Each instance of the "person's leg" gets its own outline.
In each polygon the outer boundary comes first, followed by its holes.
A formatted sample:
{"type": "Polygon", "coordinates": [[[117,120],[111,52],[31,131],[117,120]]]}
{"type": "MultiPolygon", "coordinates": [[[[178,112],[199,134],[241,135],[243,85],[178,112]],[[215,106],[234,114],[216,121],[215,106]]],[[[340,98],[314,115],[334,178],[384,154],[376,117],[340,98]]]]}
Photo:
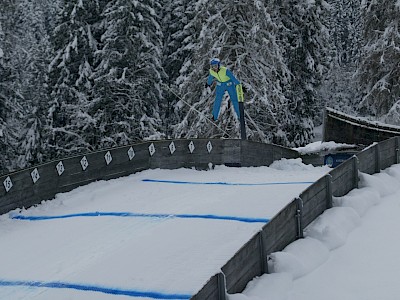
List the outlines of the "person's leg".
{"type": "Polygon", "coordinates": [[[218,118],[219,113],[221,104],[225,90],[222,87],[218,86],[217,85],[216,92],[216,96],[215,101],[213,107],[213,112],[212,112],[214,120],[217,120],[218,118]]]}
{"type": "Polygon", "coordinates": [[[238,118],[240,117],[240,114],[238,100],[236,89],[234,84],[233,84],[229,86],[228,86],[227,90],[229,94],[231,100],[238,118]]]}

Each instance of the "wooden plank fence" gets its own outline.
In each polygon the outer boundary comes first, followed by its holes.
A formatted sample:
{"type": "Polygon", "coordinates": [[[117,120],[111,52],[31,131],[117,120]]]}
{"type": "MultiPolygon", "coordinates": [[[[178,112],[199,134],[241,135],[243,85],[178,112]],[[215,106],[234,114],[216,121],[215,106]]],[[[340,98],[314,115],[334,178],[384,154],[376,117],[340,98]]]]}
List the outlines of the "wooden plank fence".
{"type": "MultiPolygon", "coordinates": [[[[268,166],[276,159],[300,157],[297,152],[283,147],[242,140],[217,140],[196,139],[186,140],[152,141],[85,154],[51,162],[9,174],[0,177],[2,184],[0,188],[0,215],[16,208],[29,207],[47,199],[52,199],[57,193],[69,191],[77,187],[98,180],[116,178],[144,170],[157,168],[174,169],[183,167],[205,169],[215,165],[242,166],[268,166]]],[[[297,239],[302,238],[304,228],[308,225],[325,210],[332,207],[332,196],[344,196],[351,190],[358,187],[358,171],[373,174],[393,164],[398,163],[400,158],[399,149],[400,141],[398,136],[371,146],[340,165],[309,187],[275,216],[256,234],[222,267],[220,272],[212,276],[206,284],[191,299],[225,300],[227,293],[241,292],[252,278],[268,272],[267,261],[269,254],[279,251],[297,239]]]]}
{"type": "Polygon", "coordinates": [[[328,107],[326,107],[324,117],[324,122],[323,141],[334,141],[338,143],[357,144],[368,146],[373,142],[378,142],[386,140],[396,136],[400,136],[400,127],[398,126],[383,124],[378,122],[370,121],[355,117],[346,114],[328,107]]]}
{"type": "Polygon", "coordinates": [[[47,163],[12,173],[0,176],[0,214],[4,214],[13,209],[32,206],[44,200],[52,199],[57,193],[69,191],[77,187],[99,180],[106,180],[129,175],[143,170],[159,168],[166,169],[175,169],[183,167],[190,168],[205,169],[216,165],[239,166],[261,166],[271,164],[274,160],[282,158],[294,158],[300,156],[296,151],[279,146],[240,140],[221,140],[195,139],[191,140],[174,140],[152,141],[89,153],[47,163]]]}
{"type": "MultiPolygon", "coordinates": [[[[327,209],[332,207],[332,196],[343,196],[353,189],[358,187],[359,171],[373,174],[393,164],[399,163],[399,149],[400,141],[398,136],[372,146],[362,151],[332,170],[309,187],[283,209],[263,227],[261,231],[255,235],[221,268],[221,272],[213,276],[218,275],[225,278],[225,293],[236,293],[241,292],[249,281],[256,277],[268,272],[267,263],[268,256],[274,252],[281,251],[289,244],[302,237],[304,228],[308,225],[327,209]]],[[[216,285],[215,281],[210,280],[192,299],[225,300],[226,294],[217,292],[211,293],[210,291],[221,291],[221,286],[216,285]],[[197,295],[203,295],[203,290],[209,291],[208,298],[202,298],[197,295]]]]}

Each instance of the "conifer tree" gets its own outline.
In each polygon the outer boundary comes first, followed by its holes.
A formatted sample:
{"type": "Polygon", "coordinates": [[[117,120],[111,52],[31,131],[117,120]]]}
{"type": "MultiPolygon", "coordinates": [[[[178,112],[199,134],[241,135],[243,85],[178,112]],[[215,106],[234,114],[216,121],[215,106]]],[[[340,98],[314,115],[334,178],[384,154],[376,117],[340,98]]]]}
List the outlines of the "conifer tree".
{"type": "Polygon", "coordinates": [[[292,75],[291,80],[286,89],[285,95],[290,99],[287,107],[289,115],[282,129],[285,134],[286,141],[277,142],[288,146],[302,146],[310,142],[313,138],[314,120],[317,114],[321,109],[321,99],[318,99],[317,89],[330,66],[330,51],[328,40],[328,32],[325,24],[327,11],[327,4],[324,0],[308,1],[303,0],[299,1],[289,1],[282,4],[282,23],[284,27],[284,35],[282,39],[286,44],[284,45],[286,52],[286,61],[292,75]]]}
{"type": "Polygon", "coordinates": [[[370,0],[363,2],[363,10],[364,26],[363,33],[365,45],[362,50],[361,61],[357,74],[360,81],[361,90],[363,98],[358,107],[361,113],[365,115],[371,115],[380,118],[382,116],[384,121],[393,122],[399,124],[399,120],[400,112],[399,108],[400,88],[399,82],[400,74],[400,35],[399,31],[400,13],[400,6],[394,1],[385,0],[379,1],[370,0]]]}
{"type": "Polygon", "coordinates": [[[182,0],[174,1],[164,0],[162,4],[163,6],[163,17],[161,22],[163,30],[163,65],[167,76],[166,83],[163,87],[164,97],[166,104],[164,119],[164,127],[167,136],[171,136],[171,125],[178,122],[177,114],[173,114],[173,108],[176,104],[178,100],[176,81],[184,64],[185,60],[191,55],[192,51],[187,45],[190,45],[191,41],[197,34],[192,22],[196,12],[196,1],[192,0],[182,0]]]}
{"type": "Polygon", "coordinates": [[[93,71],[96,67],[95,62],[95,54],[99,49],[99,45],[101,33],[99,27],[101,19],[101,14],[108,1],[104,0],[85,1],[79,0],[63,1],[55,30],[52,37],[52,44],[54,48],[55,56],[52,60],[49,67],[50,72],[48,84],[51,90],[51,100],[47,109],[48,114],[46,140],[47,149],[43,149],[52,156],[62,156],[79,151],[95,149],[97,138],[93,131],[97,123],[88,112],[92,90],[94,85],[92,77],[93,71]]]}
{"type": "Polygon", "coordinates": [[[47,69],[50,55],[49,32],[51,13],[54,3],[50,4],[44,0],[20,0],[15,16],[18,27],[18,38],[15,45],[16,53],[18,53],[18,65],[20,70],[24,70],[19,75],[20,92],[21,98],[20,104],[23,108],[24,112],[22,128],[20,129],[18,166],[22,168],[34,164],[42,162],[41,141],[42,143],[42,124],[45,120],[46,115],[43,115],[43,110],[41,109],[49,100],[46,84],[47,69]]]}
{"type": "Polygon", "coordinates": [[[89,113],[96,122],[95,129],[97,139],[95,143],[100,147],[121,145],[138,140],[160,138],[162,134],[160,110],[163,110],[161,83],[165,77],[162,65],[162,34],[157,14],[162,10],[157,1],[114,0],[109,2],[102,15],[103,19],[101,27],[104,32],[101,37],[101,47],[95,54],[97,68],[94,73],[93,98],[89,106],[89,113]]]}
{"type": "Polygon", "coordinates": [[[245,86],[245,117],[249,139],[289,146],[301,146],[311,141],[314,123],[320,121],[319,115],[325,103],[349,112],[362,94],[358,108],[361,113],[378,117],[383,121],[398,124],[400,118],[399,79],[399,6],[394,1],[356,0],[268,0],[264,1],[192,0],[70,0],[3,0],[0,6],[0,172],[68,155],[80,151],[87,151],[130,143],[138,140],[168,137],[232,137],[239,138],[239,122],[227,95],[223,101],[218,121],[213,125],[211,113],[216,94],[204,88],[209,71],[209,60],[217,56],[245,86]],[[357,81],[352,79],[357,66],[357,81]],[[364,13],[360,17],[360,4],[364,13]],[[363,37],[359,34],[363,25],[363,37]]]}
{"type": "MultiPolygon", "coordinates": [[[[358,83],[354,78],[354,74],[357,68],[360,57],[360,51],[362,39],[361,35],[362,25],[360,0],[330,0],[329,3],[331,8],[328,20],[328,28],[330,35],[329,43],[332,50],[332,66],[321,86],[319,90],[319,94],[322,100],[322,104],[342,111],[351,114],[355,114],[355,108],[360,100],[358,89],[358,83]]],[[[318,122],[323,122],[321,118],[318,122]]]]}
{"type": "Polygon", "coordinates": [[[184,46],[188,44],[188,40],[193,39],[192,35],[196,33],[193,27],[189,26],[188,25],[195,15],[195,9],[196,7],[193,0],[184,0],[172,1],[164,0],[162,25],[163,25],[164,37],[163,57],[164,65],[167,68],[168,82],[171,83],[178,77],[185,58],[190,54],[190,49],[184,46]]]}
{"type": "Polygon", "coordinates": [[[27,65],[36,58],[32,57],[31,45],[24,43],[26,34],[24,26],[19,17],[21,12],[22,3],[19,1],[5,1],[0,8],[0,48],[0,146],[0,169],[14,170],[18,167],[24,167],[24,165],[18,165],[19,154],[22,153],[19,143],[24,134],[24,128],[27,117],[27,113],[32,104],[31,100],[26,98],[28,94],[25,89],[30,75],[27,65]]]}
{"type": "MultiPolygon", "coordinates": [[[[7,160],[5,156],[7,152],[7,141],[6,137],[7,125],[7,114],[8,90],[9,76],[10,78],[8,67],[6,63],[5,54],[6,49],[5,48],[6,45],[4,28],[5,26],[4,22],[2,18],[0,18],[0,175],[6,170],[7,164],[7,160]]],[[[8,6],[8,4],[4,3],[3,8],[4,9],[0,8],[0,15],[3,16],[5,15],[4,8],[8,6]]]]}

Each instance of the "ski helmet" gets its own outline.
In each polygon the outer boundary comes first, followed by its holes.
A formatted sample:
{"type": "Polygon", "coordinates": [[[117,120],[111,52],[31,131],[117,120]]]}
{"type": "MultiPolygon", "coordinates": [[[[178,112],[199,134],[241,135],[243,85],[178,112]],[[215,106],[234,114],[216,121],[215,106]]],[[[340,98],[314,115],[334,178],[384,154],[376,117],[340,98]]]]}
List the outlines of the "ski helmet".
{"type": "Polygon", "coordinates": [[[212,60],[211,58],[210,64],[211,66],[218,65],[219,68],[220,66],[220,60],[217,58],[213,58],[212,60]]]}

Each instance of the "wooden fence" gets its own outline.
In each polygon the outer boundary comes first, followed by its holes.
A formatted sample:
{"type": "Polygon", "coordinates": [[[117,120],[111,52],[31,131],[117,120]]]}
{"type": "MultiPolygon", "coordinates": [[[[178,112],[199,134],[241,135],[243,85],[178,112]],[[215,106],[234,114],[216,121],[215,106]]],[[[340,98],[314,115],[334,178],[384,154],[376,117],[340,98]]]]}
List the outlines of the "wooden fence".
{"type": "MultiPolygon", "coordinates": [[[[196,139],[186,140],[152,141],[86,154],[44,164],[9,174],[0,177],[2,184],[0,191],[0,215],[14,209],[35,205],[46,199],[52,199],[58,193],[65,192],[94,181],[116,178],[144,170],[157,168],[172,169],[184,167],[206,169],[213,165],[224,165],[237,167],[258,166],[268,166],[275,160],[283,158],[295,158],[300,156],[297,152],[280,146],[241,140],[217,140],[196,139]]],[[[267,261],[269,254],[281,250],[296,239],[303,237],[303,229],[325,210],[332,207],[332,197],[344,195],[358,186],[358,171],[373,174],[399,161],[399,138],[395,137],[371,146],[340,165],[309,187],[275,216],[255,235],[222,267],[220,272],[212,276],[204,286],[192,299],[202,299],[219,300],[226,299],[226,293],[240,293],[251,279],[268,272],[267,261]]]]}
{"type": "Polygon", "coordinates": [[[198,293],[190,299],[226,300],[226,293],[232,294],[243,291],[248,282],[254,278],[268,272],[267,263],[268,256],[273,252],[280,251],[288,245],[298,239],[303,237],[303,229],[327,209],[332,207],[332,197],[343,196],[353,189],[358,187],[358,172],[372,174],[400,162],[399,147],[400,137],[394,137],[367,148],[341,164],[310,186],[276,215],[255,235],[221,268],[221,272],[213,276],[198,293]]]}
{"type": "Polygon", "coordinates": [[[369,145],[373,142],[379,142],[396,136],[400,136],[400,127],[398,126],[384,124],[377,122],[369,121],[351,116],[327,107],[325,110],[324,119],[323,141],[334,141],[338,143],[356,144],[363,145],[369,145]]]}
{"type": "Polygon", "coordinates": [[[9,174],[0,176],[1,185],[0,190],[0,214],[6,213],[13,209],[32,206],[46,200],[54,198],[56,194],[69,191],[79,186],[85,185],[94,181],[111,179],[129,175],[143,170],[159,168],[166,169],[174,169],[184,167],[190,168],[207,169],[210,165],[245,166],[258,166],[269,165],[275,160],[282,158],[292,158],[300,156],[296,151],[279,146],[242,140],[217,140],[195,139],[193,140],[184,140],[152,141],[90,153],[40,165],[9,174]]]}

